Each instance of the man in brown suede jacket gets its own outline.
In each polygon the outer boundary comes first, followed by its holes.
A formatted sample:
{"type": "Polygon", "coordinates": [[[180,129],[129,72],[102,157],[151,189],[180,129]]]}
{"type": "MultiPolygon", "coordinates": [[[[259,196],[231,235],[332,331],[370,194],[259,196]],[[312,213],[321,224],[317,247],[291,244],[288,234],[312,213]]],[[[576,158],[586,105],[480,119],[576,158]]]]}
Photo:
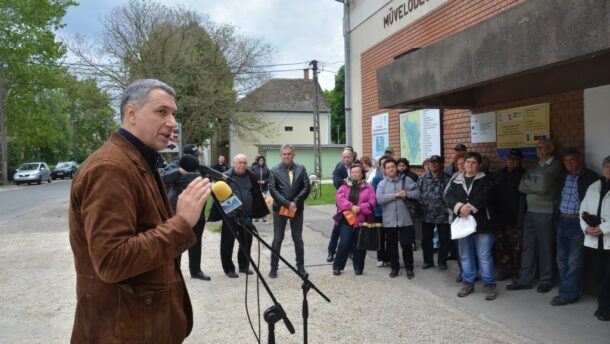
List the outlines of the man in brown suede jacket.
{"type": "Polygon", "coordinates": [[[125,91],[120,106],[122,124],[120,130],[82,164],[73,182],[70,199],[69,222],[69,237],[75,260],[77,304],[71,343],[181,343],[189,334],[193,325],[192,309],[180,267],[180,255],[195,243],[196,239],[192,228],[199,218],[204,204],[211,191],[209,181],[200,177],[195,179],[178,198],[176,214],[173,215],[164,187],[155,166],[158,156],[158,151],[166,147],[176,123],[174,116],[176,111],[175,90],[156,79],[134,81],[125,91]]]}

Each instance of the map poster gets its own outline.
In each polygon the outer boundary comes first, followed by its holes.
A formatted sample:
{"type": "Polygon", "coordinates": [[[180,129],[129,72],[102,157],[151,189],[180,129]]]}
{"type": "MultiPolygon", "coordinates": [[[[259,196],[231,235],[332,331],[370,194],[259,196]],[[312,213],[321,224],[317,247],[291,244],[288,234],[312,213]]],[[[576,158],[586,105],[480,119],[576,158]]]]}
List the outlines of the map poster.
{"type": "Polygon", "coordinates": [[[407,158],[411,165],[421,166],[424,160],[432,155],[441,155],[441,121],[439,109],[424,109],[409,112],[401,113],[399,119],[401,156],[407,158]]]}
{"type": "Polygon", "coordinates": [[[496,142],[496,116],[495,112],[487,112],[489,113],[475,114],[471,114],[471,142],[474,143],[496,142]]]}
{"type": "Polygon", "coordinates": [[[496,126],[498,155],[500,159],[504,159],[508,154],[509,149],[517,148],[521,149],[526,159],[536,159],[535,146],[540,139],[550,139],[549,103],[542,103],[527,106],[502,110],[496,112],[496,126]]]}
{"type": "Polygon", "coordinates": [[[371,130],[372,136],[372,153],[374,159],[381,157],[384,153],[385,148],[389,146],[389,142],[388,121],[389,116],[387,112],[379,115],[372,116],[371,120],[372,126],[371,130]]]}

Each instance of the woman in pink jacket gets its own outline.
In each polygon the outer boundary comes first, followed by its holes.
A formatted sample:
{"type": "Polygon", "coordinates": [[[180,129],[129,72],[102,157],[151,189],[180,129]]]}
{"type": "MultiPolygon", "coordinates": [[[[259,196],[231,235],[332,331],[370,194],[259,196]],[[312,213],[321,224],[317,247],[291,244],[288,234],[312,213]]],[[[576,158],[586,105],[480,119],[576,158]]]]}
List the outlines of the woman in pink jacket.
{"type": "Polygon", "coordinates": [[[335,219],[339,225],[340,239],[335,259],[333,265],[333,275],[340,275],[346,264],[349,252],[353,252],[353,262],[354,270],[356,275],[362,275],[366,251],[357,249],[356,244],[358,236],[360,224],[368,220],[372,219],[372,213],[376,203],[375,192],[373,188],[365,181],[363,165],[355,164],[350,167],[350,175],[339,188],[336,195],[338,210],[335,219]]]}

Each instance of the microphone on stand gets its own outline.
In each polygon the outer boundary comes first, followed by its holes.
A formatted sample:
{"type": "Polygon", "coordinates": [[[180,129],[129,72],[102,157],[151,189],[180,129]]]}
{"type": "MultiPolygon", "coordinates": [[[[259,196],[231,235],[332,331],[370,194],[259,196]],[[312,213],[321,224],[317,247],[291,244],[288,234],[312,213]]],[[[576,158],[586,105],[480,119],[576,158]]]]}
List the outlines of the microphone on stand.
{"type": "Polygon", "coordinates": [[[226,175],[207,166],[200,164],[197,158],[189,154],[185,154],[179,161],[179,166],[188,172],[192,172],[199,171],[202,176],[208,176],[213,179],[217,180],[228,181],[232,181],[232,178],[226,175]]]}
{"type": "Polygon", "coordinates": [[[212,191],[219,201],[221,206],[224,213],[228,215],[237,210],[241,207],[242,203],[233,193],[232,189],[228,185],[225,181],[218,181],[212,185],[212,191]]]}

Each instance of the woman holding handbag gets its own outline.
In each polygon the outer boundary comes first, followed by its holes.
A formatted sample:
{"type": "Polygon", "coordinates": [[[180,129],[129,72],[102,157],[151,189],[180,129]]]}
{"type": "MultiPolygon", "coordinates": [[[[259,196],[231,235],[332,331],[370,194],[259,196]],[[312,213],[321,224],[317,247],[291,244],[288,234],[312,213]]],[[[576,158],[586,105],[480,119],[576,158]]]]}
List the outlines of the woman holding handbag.
{"type": "Polygon", "coordinates": [[[356,275],[362,275],[364,267],[364,262],[366,251],[356,248],[356,244],[360,229],[360,225],[368,219],[372,219],[372,213],[376,203],[374,189],[365,180],[365,173],[362,165],[358,164],[353,164],[350,169],[350,177],[346,179],[337,191],[336,198],[338,211],[334,218],[339,227],[340,235],[340,239],[337,251],[333,265],[333,275],[340,275],[346,264],[349,252],[353,250],[353,266],[356,275]]]}
{"type": "Polygon", "coordinates": [[[580,223],[584,234],[584,246],[593,253],[593,262],[597,285],[598,299],[598,307],[594,314],[597,319],[601,321],[610,321],[610,221],[610,176],[610,155],[602,161],[603,171],[603,175],[600,180],[590,185],[582,202],[580,208],[582,216],[580,223]]]}
{"type": "Polygon", "coordinates": [[[399,273],[400,267],[398,251],[398,242],[402,248],[402,255],[409,280],[414,277],[413,264],[413,252],[411,244],[408,240],[411,231],[414,231],[413,221],[410,216],[405,200],[406,198],[413,199],[418,199],[419,195],[419,191],[415,182],[407,176],[404,176],[404,184],[402,178],[397,175],[397,165],[395,160],[390,158],[384,162],[385,177],[378,185],[376,198],[378,203],[381,204],[383,227],[387,234],[388,253],[391,263],[391,269],[390,278],[396,277],[399,273]]]}
{"type": "Polygon", "coordinates": [[[485,300],[494,300],[497,296],[493,257],[493,246],[497,227],[494,210],[491,206],[491,193],[493,185],[491,178],[479,170],[482,158],[480,154],[475,152],[468,152],[465,156],[465,172],[458,172],[449,184],[445,194],[445,201],[455,216],[466,219],[471,215],[476,222],[476,232],[462,238],[458,239],[458,243],[461,265],[463,272],[463,284],[457,295],[462,298],[474,292],[474,284],[477,273],[476,261],[478,260],[481,276],[484,283],[485,300]]]}

